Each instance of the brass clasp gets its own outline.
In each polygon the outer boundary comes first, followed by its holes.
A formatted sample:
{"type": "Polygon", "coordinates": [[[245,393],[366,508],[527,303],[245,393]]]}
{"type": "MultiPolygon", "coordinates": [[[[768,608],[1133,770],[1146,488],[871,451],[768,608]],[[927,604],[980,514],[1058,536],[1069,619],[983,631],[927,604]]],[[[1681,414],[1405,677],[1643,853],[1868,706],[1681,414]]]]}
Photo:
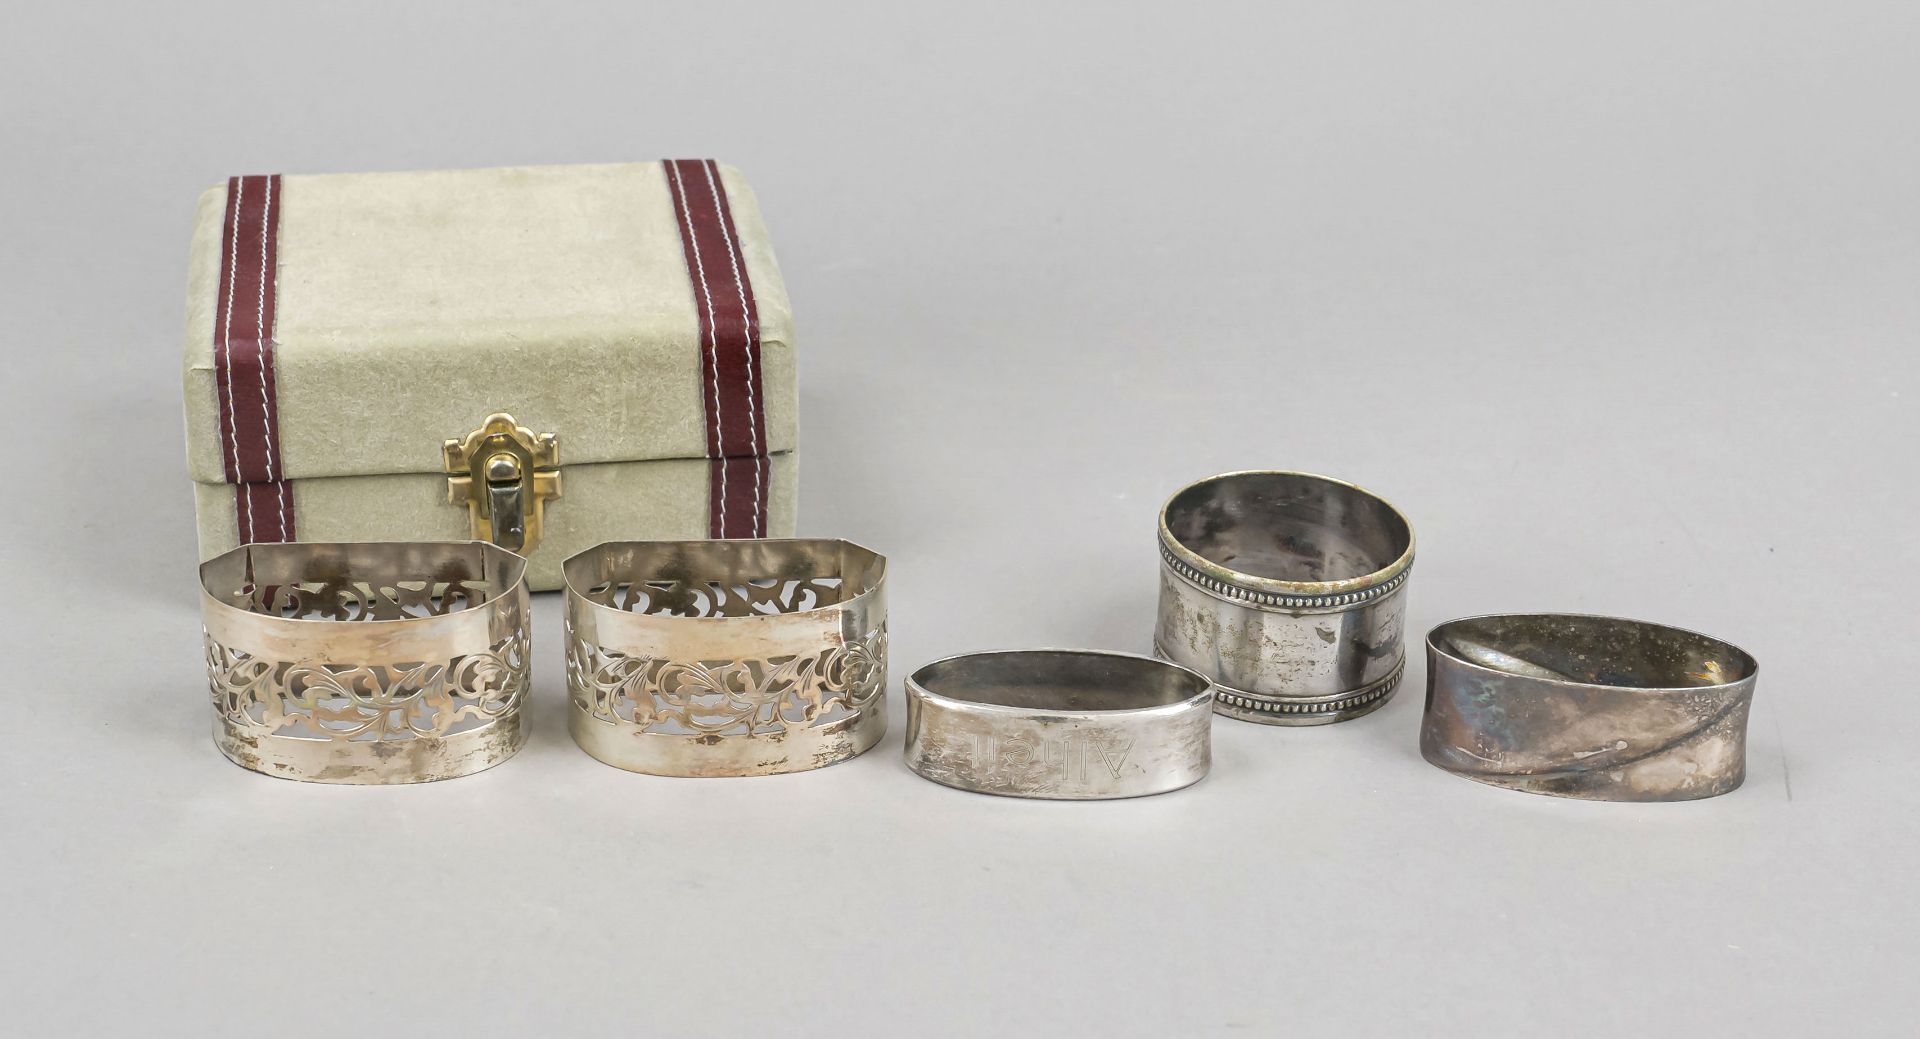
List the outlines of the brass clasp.
{"type": "Polygon", "coordinates": [[[543,536],[543,504],[562,495],[556,434],[536,434],[506,413],[496,413],[462,439],[446,439],[443,450],[450,503],[469,507],[473,537],[525,555],[534,551],[543,536]]]}

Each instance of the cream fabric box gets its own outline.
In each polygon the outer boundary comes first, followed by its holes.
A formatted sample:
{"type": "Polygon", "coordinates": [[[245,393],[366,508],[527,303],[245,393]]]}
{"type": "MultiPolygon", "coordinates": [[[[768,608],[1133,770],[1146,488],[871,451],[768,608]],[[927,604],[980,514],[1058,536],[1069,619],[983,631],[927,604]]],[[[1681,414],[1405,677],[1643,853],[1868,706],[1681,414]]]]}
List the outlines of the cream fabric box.
{"type": "Polygon", "coordinates": [[[753,193],[737,170],[704,159],[614,165],[343,175],[239,177],[202,195],[191,247],[184,371],[188,448],[203,560],[245,542],[468,539],[528,542],[532,587],[557,588],[563,558],[605,540],[791,536],[795,506],[796,373],[789,303],[753,193]],[[496,412],[514,419],[482,431],[496,412]]]}

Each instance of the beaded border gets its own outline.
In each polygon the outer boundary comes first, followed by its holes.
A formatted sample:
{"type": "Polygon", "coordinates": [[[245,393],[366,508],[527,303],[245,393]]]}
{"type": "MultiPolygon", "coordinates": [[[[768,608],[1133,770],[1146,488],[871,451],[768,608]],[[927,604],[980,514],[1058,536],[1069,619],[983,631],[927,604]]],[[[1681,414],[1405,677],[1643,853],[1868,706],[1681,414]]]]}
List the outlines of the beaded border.
{"type": "MultiPolygon", "coordinates": [[[[1389,675],[1374,685],[1338,699],[1313,701],[1287,700],[1252,695],[1216,685],[1215,692],[1216,705],[1250,713],[1311,716],[1332,716],[1378,703],[1390,697],[1396,690],[1404,674],[1405,660],[1404,655],[1389,675]]],[[[1223,712],[1232,716],[1232,711],[1223,712]]]]}
{"type": "Polygon", "coordinates": [[[1204,590],[1224,599],[1287,609],[1318,609],[1347,607],[1383,598],[1399,588],[1407,579],[1411,570],[1411,560],[1396,574],[1382,583],[1355,591],[1325,595],[1292,595],[1251,590],[1221,580],[1203,573],[1175,555],[1163,537],[1159,542],[1162,560],[1174,573],[1204,590]]]}

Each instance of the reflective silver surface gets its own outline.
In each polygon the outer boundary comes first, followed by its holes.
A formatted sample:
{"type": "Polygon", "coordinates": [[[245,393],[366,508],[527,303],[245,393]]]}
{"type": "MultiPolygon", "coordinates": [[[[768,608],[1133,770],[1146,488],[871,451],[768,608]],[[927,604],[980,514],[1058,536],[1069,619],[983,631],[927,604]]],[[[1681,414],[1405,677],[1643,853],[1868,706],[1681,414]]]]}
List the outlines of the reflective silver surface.
{"type": "Polygon", "coordinates": [[[671,776],[763,775],[816,769],[868,750],[885,733],[886,631],[885,558],[851,542],[825,539],[741,539],[602,544],[564,563],[570,730],[578,745],[600,761],[632,771],[671,776]]]}
{"type": "Polygon", "coordinates": [[[906,682],[908,707],[905,755],[908,766],[924,778],[963,790],[1020,797],[1054,799],[1102,799],[1141,796],[1182,788],[1203,779],[1210,766],[1211,686],[1199,673],[1142,656],[1088,650],[1030,650],[979,653],[947,658],[919,668],[906,682]]]}
{"type": "Polygon", "coordinates": [[[1428,691],[1421,736],[1422,753],[1430,762],[1458,775],[1510,789],[1595,800],[1662,801],[1710,797],[1736,789],[1744,779],[1746,727],[1758,665],[1747,652],[1709,636],[1646,622],[1584,615],[1522,614],[1459,619],[1437,626],[1428,636],[1428,691]]]}
{"type": "Polygon", "coordinates": [[[1411,526],[1393,506],[1361,488],[1325,477],[1282,470],[1228,473],[1196,482],[1173,495],[1159,515],[1161,578],[1155,649],[1159,656],[1202,672],[1216,683],[1215,711],[1237,718],[1270,724],[1314,725],[1356,718],[1382,706],[1396,689],[1403,671],[1404,590],[1415,551],[1411,526]]]}
{"type": "Polygon", "coordinates": [[[222,752],[238,765],[276,777],[324,783],[359,784],[413,783],[469,775],[505,760],[522,747],[528,732],[524,707],[528,685],[530,616],[523,558],[488,543],[259,544],[241,547],[205,562],[200,569],[207,674],[216,717],[213,734],[222,752]]]}

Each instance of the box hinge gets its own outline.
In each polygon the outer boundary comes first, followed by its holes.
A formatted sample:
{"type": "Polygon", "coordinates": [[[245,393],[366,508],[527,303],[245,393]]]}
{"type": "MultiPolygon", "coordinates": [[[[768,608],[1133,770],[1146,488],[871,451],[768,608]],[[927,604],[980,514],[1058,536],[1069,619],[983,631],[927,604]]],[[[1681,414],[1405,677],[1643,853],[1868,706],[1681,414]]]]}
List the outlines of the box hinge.
{"type": "Polygon", "coordinates": [[[556,433],[535,434],[506,413],[496,413],[463,438],[445,440],[443,451],[450,503],[468,506],[473,536],[526,556],[542,541],[544,504],[562,496],[556,433]]]}

